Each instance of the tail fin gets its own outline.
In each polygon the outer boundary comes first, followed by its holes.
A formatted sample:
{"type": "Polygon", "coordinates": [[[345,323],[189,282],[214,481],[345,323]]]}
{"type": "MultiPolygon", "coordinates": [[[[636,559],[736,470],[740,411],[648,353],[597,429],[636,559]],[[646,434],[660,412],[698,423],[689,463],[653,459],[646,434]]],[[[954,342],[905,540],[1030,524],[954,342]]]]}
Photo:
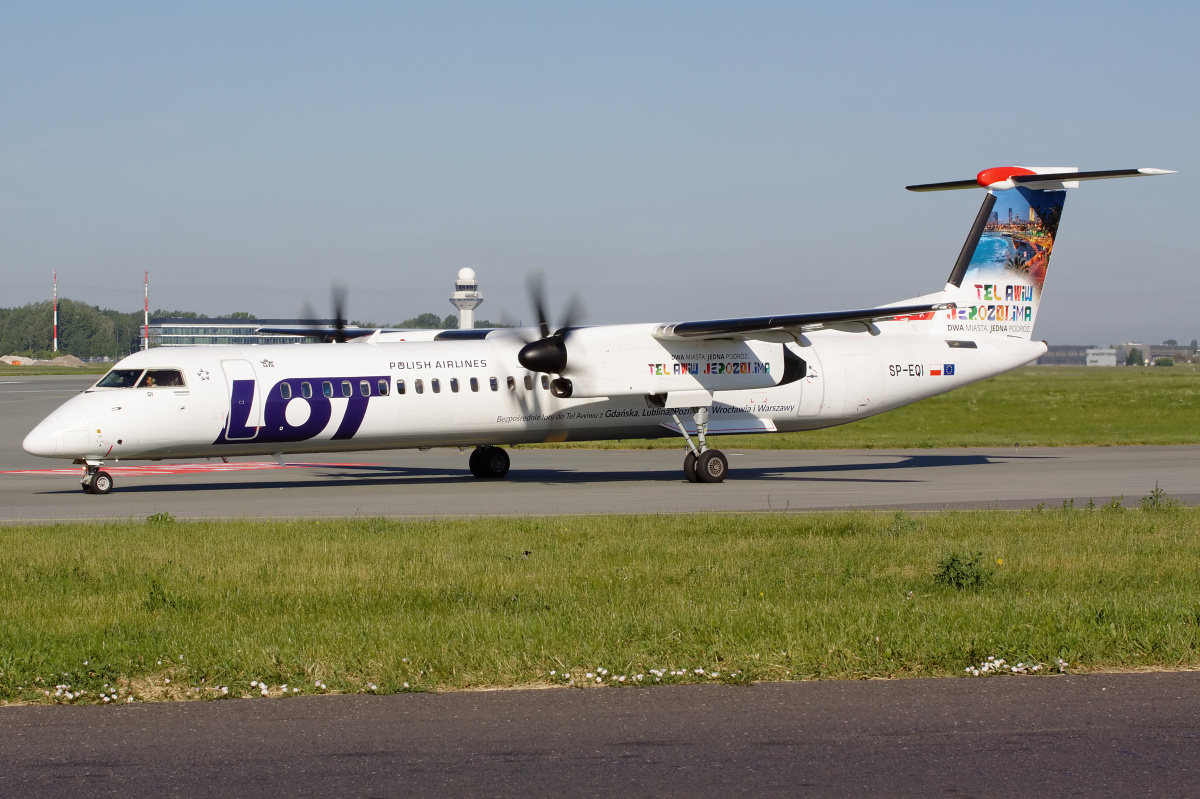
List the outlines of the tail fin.
{"type": "Polygon", "coordinates": [[[989,334],[1031,338],[1067,191],[1077,187],[1082,180],[1167,174],[1166,170],[1142,169],[1081,172],[1073,168],[1040,168],[1004,167],[982,170],[975,180],[908,186],[913,192],[985,187],[988,191],[942,294],[957,307],[938,315],[948,333],[971,335],[989,334]]]}

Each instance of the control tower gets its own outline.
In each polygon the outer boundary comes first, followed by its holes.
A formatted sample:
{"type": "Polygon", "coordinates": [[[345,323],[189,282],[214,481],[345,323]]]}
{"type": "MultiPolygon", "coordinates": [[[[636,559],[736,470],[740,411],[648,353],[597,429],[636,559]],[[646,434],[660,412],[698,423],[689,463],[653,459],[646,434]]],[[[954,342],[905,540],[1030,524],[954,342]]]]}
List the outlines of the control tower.
{"type": "Polygon", "coordinates": [[[459,310],[459,329],[474,329],[474,311],[484,300],[478,289],[478,280],[473,268],[461,268],[457,274],[455,282],[455,290],[450,299],[451,304],[459,310]]]}

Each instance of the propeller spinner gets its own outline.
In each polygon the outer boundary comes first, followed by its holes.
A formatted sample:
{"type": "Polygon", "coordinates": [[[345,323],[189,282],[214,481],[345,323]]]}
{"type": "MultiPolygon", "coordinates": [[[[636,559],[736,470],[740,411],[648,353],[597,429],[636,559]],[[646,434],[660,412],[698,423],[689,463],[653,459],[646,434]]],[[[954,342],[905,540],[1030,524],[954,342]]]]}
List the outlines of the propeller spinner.
{"type": "MultiPolygon", "coordinates": [[[[535,274],[529,278],[529,289],[532,303],[537,316],[540,338],[526,344],[518,353],[518,359],[522,366],[530,371],[560,375],[566,369],[568,357],[566,341],[582,314],[582,307],[577,295],[573,295],[570,301],[561,326],[552,333],[546,307],[543,282],[540,275],[535,274]]],[[[556,396],[568,398],[571,394],[571,384],[568,379],[560,377],[553,381],[551,389],[556,396]]]]}

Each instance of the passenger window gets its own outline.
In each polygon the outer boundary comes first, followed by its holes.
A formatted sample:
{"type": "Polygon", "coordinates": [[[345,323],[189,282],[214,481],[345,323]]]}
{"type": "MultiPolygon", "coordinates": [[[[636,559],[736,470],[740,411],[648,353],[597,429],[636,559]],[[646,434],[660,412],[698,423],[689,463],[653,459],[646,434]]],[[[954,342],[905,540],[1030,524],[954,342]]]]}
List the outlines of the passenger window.
{"type": "Polygon", "coordinates": [[[453,393],[458,393],[459,389],[459,382],[457,378],[450,378],[450,388],[453,393]]]}
{"type": "Polygon", "coordinates": [[[149,369],[144,375],[138,386],[140,388],[165,387],[184,387],[184,383],[182,375],[178,370],[154,369],[149,369]]]}
{"type": "Polygon", "coordinates": [[[290,384],[284,382],[279,385],[280,393],[281,397],[286,400],[290,399],[292,395],[292,392],[290,384]]]}
{"type": "Polygon", "coordinates": [[[526,390],[533,390],[533,380],[531,375],[527,374],[524,377],[524,384],[526,390]]]}
{"type": "Polygon", "coordinates": [[[396,391],[398,395],[402,395],[406,393],[406,388],[404,379],[398,379],[396,382],[396,391]]]}
{"type": "Polygon", "coordinates": [[[431,384],[431,388],[433,393],[440,393],[440,381],[437,377],[430,380],[431,384]]]}
{"type": "Polygon", "coordinates": [[[341,393],[343,397],[349,397],[352,395],[353,391],[352,385],[350,381],[341,381],[341,393]]]}
{"type": "Polygon", "coordinates": [[[97,387],[112,388],[123,388],[134,387],[137,383],[139,377],[143,372],[140,370],[126,370],[113,370],[108,373],[97,383],[97,387]]]}
{"type": "Polygon", "coordinates": [[[301,383],[301,396],[306,399],[311,398],[312,396],[312,388],[310,383],[306,381],[301,383]]]}
{"type": "Polygon", "coordinates": [[[323,395],[327,398],[333,398],[333,389],[332,385],[330,381],[322,381],[322,391],[323,395]]]}
{"type": "Polygon", "coordinates": [[[547,375],[543,374],[541,377],[541,385],[544,390],[549,389],[549,379],[547,375]]]}
{"type": "Polygon", "coordinates": [[[424,389],[423,380],[421,379],[415,379],[414,382],[414,387],[417,394],[422,394],[424,389]]]}
{"type": "Polygon", "coordinates": [[[516,391],[516,382],[514,376],[508,376],[506,380],[508,389],[511,391],[516,391]]]}
{"type": "Polygon", "coordinates": [[[497,378],[493,376],[489,378],[490,388],[493,392],[498,391],[498,382],[497,378]]]}
{"type": "Polygon", "coordinates": [[[360,394],[365,397],[369,397],[371,393],[369,381],[362,380],[359,387],[360,389],[360,394]]]}
{"type": "Polygon", "coordinates": [[[473,377],[470,380],[470,385],[472,392],[478,392],[479,386],[477,378],[473,377]]]}
{"type": "Polygon", "coordinates": [[[388,381],[385,379],[380,379],[377,383],[378,392],[380,396],[388,396],[388,381]]]}

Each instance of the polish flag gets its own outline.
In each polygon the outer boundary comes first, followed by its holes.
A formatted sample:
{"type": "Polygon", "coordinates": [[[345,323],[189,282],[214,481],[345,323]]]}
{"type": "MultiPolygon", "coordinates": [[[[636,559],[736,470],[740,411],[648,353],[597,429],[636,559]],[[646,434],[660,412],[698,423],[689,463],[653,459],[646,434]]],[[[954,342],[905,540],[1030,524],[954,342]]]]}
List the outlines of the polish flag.
{"type": "Polygon", "coordinates": [[[943,364],[930,364],[928,367],[928,373],[932,376],[941,376],[943,364]]]}

